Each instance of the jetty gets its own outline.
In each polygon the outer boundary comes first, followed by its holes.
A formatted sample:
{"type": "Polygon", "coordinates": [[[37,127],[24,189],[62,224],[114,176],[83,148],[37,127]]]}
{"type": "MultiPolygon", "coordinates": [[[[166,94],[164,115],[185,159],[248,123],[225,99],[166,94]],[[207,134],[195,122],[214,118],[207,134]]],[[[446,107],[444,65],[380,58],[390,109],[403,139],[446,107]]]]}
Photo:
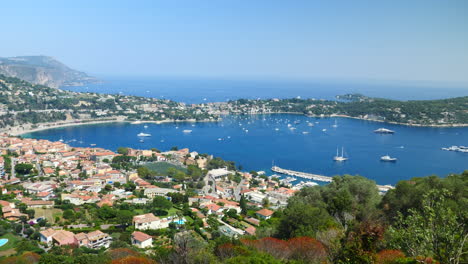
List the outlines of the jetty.
{"type": "MultiPolygon", "coordinates": [[[[323,182],[332,182],[333,178],[328,176],[321,175],[290,170],[281,168],[277,166],[274,166],[270,169],[274,172],[287,175],[293,176],[310,180],[320,181],[323,182]]],[[[378,189],[382,192],[386,192],[389,190],[394,188],[393,186],[389,185],[377,185],[378,189]]]]}

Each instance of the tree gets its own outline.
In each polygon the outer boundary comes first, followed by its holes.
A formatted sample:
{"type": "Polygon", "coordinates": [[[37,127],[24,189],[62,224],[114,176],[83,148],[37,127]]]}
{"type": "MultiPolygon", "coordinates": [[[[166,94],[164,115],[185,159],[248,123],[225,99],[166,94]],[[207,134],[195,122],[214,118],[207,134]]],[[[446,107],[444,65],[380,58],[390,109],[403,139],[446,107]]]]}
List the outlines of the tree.
{"type": "Polygon", "coordinates": [[[409,214],[405,217],[400,213],[397,218],[397,221],[389,228],[390,244],[393,247],[404,251],[411,256],[434,256],[439,262],[456,264],[460,263],[461,258],[468,238],[468,222],[466,210],[457,213],[451,210],[447,204],[446,199],[450,194],[446,189],[441,190],[433,190],[424,196],[423,201],[423,206],[421,210],[409,209],[409,214]]]}
{"type": "Polygon", "coordinates": [[[154,207],[166,210],[169,210],[171,207],[172,209],[172,202],[165,198],[166,197],[160,196],[156,196],[153,200],[154,201],[152,203],[154,207]]]}
{"type": "Polygon", "coordinates": [[[142,167],[138,167],[137,170],[138,175],[143,178],[148,178],[155,175],[155,173],[147,168],[148,167],[140,166],[142,167]]]}
{"type": "Polygon", "coordinates": [[[72,211],[74,210],[68,209],[64,211],[62,216],[64,219],[71,220],[73,221],[75,217],[75,213],[72,211]]]}
{"type": "Polygon", "coordinates": [[[20,163],[15,165],[15,172],[21,175],[25,175],[31,173],[32,168],[33,170],[33,165],[31,164],[24,163],[20,163]]]}
{"type": "Polygon", "coordinates": [[[329,184],[321,188],[321,199],[326,205],[327,210],[346,230],[350,221],[358,220],[360,221],[368,219],[377,215],[377,206],[381,199],[375,182],[360,176],[355,176],[346,175],[333,177],[333,181],[329,184]]]}
{"type": "Polygon", "coordinates": [[[99,218],[103,219],[104,220],[110,219],[116,217],[117,211],[107,205],[105,205],[98,209],[98,214],[99,218]]]}
{"type": "Polygon", "coordinates": [[[241,198],[239,204],[241,209],[241,213],[242,215],[246,215],[247,213],[247,202],[244,195],[242,193],[241,198]]]}
{"type": "Polygon", "coordinates": [[[117,213],[116,219],[118,223],[122,225],[127,226],[131,224],[133,219],[133,215],[134,215],[132,211],[128,210],[119,210],[117,213]]]}
{"type": "Polygon", "coordinates": [[[293,201],[289,203],[286,209],[285,209],[278,228],[278,236],[282,238],[290,238],[298,236],[306,236],[315,237],[316,233],[319,231],[325,230],[335,225],[334,221],[325,209],[311,205],[302,201],[293,201]]]}
{"type": "Polygon", "coordinates": [[[124,155],[128,155],[129,151],[129,149],[124,147],[120,147],[117,149],[117,153],[124,155]]]}
{"type": "Polygon", "coordinates": [[[35,214],[35,210],[33,209],[28,209],[27,208],[26,213],[30,219],[33,218],[34,218],[35,214]]]}

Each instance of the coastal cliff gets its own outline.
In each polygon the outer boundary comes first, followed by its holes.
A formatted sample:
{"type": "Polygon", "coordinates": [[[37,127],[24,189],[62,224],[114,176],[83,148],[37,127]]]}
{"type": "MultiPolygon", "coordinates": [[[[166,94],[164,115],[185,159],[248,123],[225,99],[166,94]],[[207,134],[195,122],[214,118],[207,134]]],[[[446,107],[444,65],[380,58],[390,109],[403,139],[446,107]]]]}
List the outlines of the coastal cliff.
{"type": "Polygon", "coordinates": [[[54,88],[58,88],[62,86],[75,86],[98,82],[96,78],[89,76],[85,73],[70,68],[64,64],[53,58],[48,56],[20,56],[18,57],[0,58],[0,74],[10,77],[15,77],[34,84],[38,84],[48,86],[54,88]]]}

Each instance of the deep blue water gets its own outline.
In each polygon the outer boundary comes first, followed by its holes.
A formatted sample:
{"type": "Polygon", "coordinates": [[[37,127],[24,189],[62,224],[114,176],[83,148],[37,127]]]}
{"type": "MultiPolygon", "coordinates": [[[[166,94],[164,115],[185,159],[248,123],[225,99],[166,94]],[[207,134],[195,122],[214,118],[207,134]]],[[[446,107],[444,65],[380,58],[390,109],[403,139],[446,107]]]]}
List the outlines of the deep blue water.
{"type": "Polygon", "coordinates": [[[212,154],[235,162],[246,170],[264,170],[268,172],[273,162],[280,167],[330,176],[340,174],[359,174],[375,180],[378,184],[394,184],[400,180],[420,176],[436,175],[445,176],[450,173],[459,173],[468,168],[468,153],[462,153],[443,151],[439,148],[454,145],[468,145],[468,128],[430,128],[410,127],[343,118],[314,118],[298,115],[268,115],[264,116],[227,116],[219,123],[187,123],[147,124],[147,129],[142,125],[134,125],[127,123],[119,123],[81,126],[47,130],[25,135],[29,137],[48,139],[56,141],[62,138],[66,141],[74,139],[78,141],[68,142],[73,146],[87,146],[94,142],[97,146],[115,150],[121,146],[143,149],[155,147],[162,150],[167,150],[174,146],[187,147],[194,151],[212,154]],[[337,163],[332,160],[337,148],[344,147],[349,160],[343,163],[337,163]],[[380,127],[384,127],[397,131],[392,135],[382,135],[371,132],[380,127]],[[398,158],[397,163],[384,163],[378,159],[385,154],[398,158]],[[141,132],[151,133],[152,137],[146,138],[143,144],[136,135],[141,132]],[[287,123],[292,124],[297,130],[288,130],[287,123]],[[315,127],[308,127],[306,121],[313,122],[315,127]],[[189,134],[182,133],[184,129],[194,130],[189,134]],[[338,127],[332,128],[336,119],[338,127]],[[293,124],[297,120],[301,124],[293,124]],[[305,130],[310,134],[302,134],[305,130]],[[328,129],[324,133],[321,129],[328,129]]]}
{"type": "Polygon", "coordinates": [[[299,96],[303,98],[334,99],[336,95],[351,93],[360,93],[368,96],[404,100],[429,99],[437,99],[462,96],[468,96],[468,85],[463,86],[451,84],[433,84],[386,82],[382,82],[330,81],[291,81],[277,80],[273,81],[237,80],[195,79],[131,78],[121,78],[112,77],[104,79],[102,84],[93,84],[82,87],[64,87],[72,91],[107,93],[114,94],[120,93],[124,94],[169,99],[187,103],[218,102],[242,98],[248,99],[267,98],[290,98],[299,96]]]}

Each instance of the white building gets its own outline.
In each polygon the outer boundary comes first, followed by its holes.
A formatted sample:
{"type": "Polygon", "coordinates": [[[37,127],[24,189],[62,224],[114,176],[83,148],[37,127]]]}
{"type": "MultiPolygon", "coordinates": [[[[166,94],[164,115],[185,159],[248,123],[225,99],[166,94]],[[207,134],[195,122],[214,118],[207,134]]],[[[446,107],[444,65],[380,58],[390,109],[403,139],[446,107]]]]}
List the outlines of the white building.
{"type": "Polygon", "coordinates": [[[136,230],[141,230],[154,229],[158,229],[167,228],[169,225],[169,221],[165,219],[159,219],[161,218],[155,216],[151,213],[147,213],[149,214],[138,215],[133,217],[133,222],[136,230]]]}
{"type": "Polygon", "coordinates": [[[151,247],[153,243],[153,239],[152,236],[150,236],[142,232],[138,231],[134,231],[132,234],[131,239],[132,246],[133,245],[139,248],[144,248],[151,247]]]}
{"type": "Polygon", "coordinates": [[[148,188],[144,190],[144,195],[148,197],[149,198],[153,198],[156,196],[167,196],[168,193],[178,192],[177,190],[166,188],[148,188]]]}
{"type": "Polygon", "coordinates": [[[219,179],[233,174],[235,173],[226,169],[228,168],[218,168],[220,169],[215,169],[208,171],[207,175],[215,179],[219,179]]]}

